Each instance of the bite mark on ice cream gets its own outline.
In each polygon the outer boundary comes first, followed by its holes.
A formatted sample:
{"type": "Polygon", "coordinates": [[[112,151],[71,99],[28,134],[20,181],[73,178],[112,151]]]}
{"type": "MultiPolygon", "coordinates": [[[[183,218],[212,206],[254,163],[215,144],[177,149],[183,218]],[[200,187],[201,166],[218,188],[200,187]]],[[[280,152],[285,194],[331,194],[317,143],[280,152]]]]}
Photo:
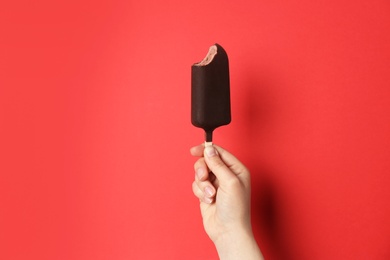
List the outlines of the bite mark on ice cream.
{"type": "Polygon", "coordinates": [[[217,47],[216,45],[212,45],[209,49],[209,50],[205,58],[200,62],[194,64],[194,66],[205,66],[212,62],[213,59],[217,53],[217,47]]]}

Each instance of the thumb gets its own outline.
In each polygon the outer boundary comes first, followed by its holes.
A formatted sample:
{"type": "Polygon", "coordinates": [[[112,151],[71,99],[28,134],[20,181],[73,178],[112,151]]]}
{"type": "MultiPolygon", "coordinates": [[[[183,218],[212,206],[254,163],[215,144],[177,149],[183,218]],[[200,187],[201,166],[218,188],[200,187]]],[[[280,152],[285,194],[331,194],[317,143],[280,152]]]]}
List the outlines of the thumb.
{"type": "MultiPolygon", "coordinates": [[[[204,150],[204,155],[205,161],[210,171],[212,171],[218,180],[223,183],[224,182],[233,180],[237,178],[237,177],[220,157],[220,154],[217,149],[213,146],[206,146],[204,150]]],[[[222,148],[220,148],[220,151],[225,152],[222,148]]]]}

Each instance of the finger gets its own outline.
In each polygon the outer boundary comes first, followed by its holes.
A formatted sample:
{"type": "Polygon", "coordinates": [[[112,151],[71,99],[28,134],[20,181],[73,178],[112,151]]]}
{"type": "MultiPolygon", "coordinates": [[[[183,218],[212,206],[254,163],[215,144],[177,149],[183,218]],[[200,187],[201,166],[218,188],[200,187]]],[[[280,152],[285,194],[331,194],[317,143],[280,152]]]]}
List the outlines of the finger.
{"type": "Polygon", "coordinates": [[[192,189],[195,196],[200,200],[202,200],[203,196],[203,193],[202,192],[198,187],[195,181],[192,184],[192,189]]]}
{"type": "Polygon", "coordinates": [[[216,193],[216,188],[215,188],[210,180],[200,181],[196,176],[195,178],[195,182],[198,187],[203,193],[204,196],[210,198],[214,197],[216,193]]]}
{"type": "Polygon", "coordinates": [[[207,180],[209,177],[209,170],[205,161],[204,158],[200,158],[195,162],[194,167],[195,173],[198,179],[201,181],[207,180]]]}
{"type": "MultiPolygon", "coordinates": [[[[221,159],[219,151],[224,152],[222,148],[218,150],[213,146],[209,146],[204,149],[204,158],[206,163],[208,167],[215,175],[221,184],[225,182],[231,181],[237,179],[237,177],[228,166],[228,165],[232,166],[231,161],[229,164],[225,164],[225,162],[221,159]]],[[[225,157],[229,158],[229,157],[225,151],[225,157]]]]}
{"type": "Polygon", "coordinates": [[[200,145],[195,146],[190,149],[191,156],[192,155],[197,157],[201,157],[203,156],[204,144],[200,144],[200,145]]]}
{"type": "Polygon", "coordinates": [[[231,169],[234,174],[239,175],[243,174],[245,175],[249,175],[249,171],[248,170],[236,157],[226,150],[219,146],[215,145],[214,146],[221,159],[225,164],[225,165],[231,169]]]}
{"type": "Polygon", "coordinates": [[[204,192],[199,188],[195,180],[192,185],[193,192],[194,194],[199,200],[208,204],[211,204],[213,202],[213,198],[211,198],[207,196],[205,196],[204,192]]]}
{"type": "Polygon", "coordinates": [[[196,163],[194,164],[195,172],[195,182],[200,190],[203,192],[204,196],[211,198],[215,195],[216,191],[216,190],[212,183],[215,179],[215,175],[209,172],[208,168],[205,161],[203,157],[199,159],[198,159],[196,163]]]}

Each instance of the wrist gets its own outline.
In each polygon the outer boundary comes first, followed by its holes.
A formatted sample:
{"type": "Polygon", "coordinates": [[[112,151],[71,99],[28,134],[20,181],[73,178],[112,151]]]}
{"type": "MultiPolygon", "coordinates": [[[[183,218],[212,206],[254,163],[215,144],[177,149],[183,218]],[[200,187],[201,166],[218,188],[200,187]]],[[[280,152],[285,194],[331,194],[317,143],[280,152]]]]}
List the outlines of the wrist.
{"type": "Polygon", "coordinates": [[[214,243],[216,247],[220,260],[239,260],[243,259],[250,260],[260,260],[264,259],[258,246],[253,234],[251,230],[239,229],[240,230],[227,232],[217,239],[214,243]]]}

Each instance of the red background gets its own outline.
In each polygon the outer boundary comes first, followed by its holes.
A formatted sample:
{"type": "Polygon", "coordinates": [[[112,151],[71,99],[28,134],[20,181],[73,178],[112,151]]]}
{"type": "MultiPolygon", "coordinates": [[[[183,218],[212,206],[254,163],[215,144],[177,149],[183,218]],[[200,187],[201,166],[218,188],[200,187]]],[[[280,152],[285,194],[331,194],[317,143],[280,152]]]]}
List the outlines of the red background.
{"type": "Polygon", "coordinates": [[[249,167],[253,177],[253,224],[257,239],[267,259],[390,259],[390,120],[390,2],[385,0],[361,1],[166,1],[1,1],[0,9],[0,259],[217,259],[216,251],[203,230],[197,201],[191,191],[194,158],[189,155],[189,148],[203,141],[203,132],[190,124],[190,66],[204,57],[210,45],[218,42],[227,50],[230,60],[233,122],[215,131],[215,142],[231,151],[249,167]]]}

